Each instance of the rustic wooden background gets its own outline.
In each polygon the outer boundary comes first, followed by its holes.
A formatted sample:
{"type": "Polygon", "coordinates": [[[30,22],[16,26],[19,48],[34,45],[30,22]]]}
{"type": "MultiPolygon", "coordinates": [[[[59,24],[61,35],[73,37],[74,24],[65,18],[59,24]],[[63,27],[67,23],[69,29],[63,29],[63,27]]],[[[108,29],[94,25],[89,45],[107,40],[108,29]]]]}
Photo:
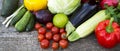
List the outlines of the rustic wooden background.
{"type": "MultiPolygon", "coordinates": [[[[0,16],[0,51],[53,51],[51,47],[47,49],[43,49],[41,48],[37,38],[37,32],[36,31],[28,32],[21,32],[23,33],[16,32],[16,29],[15,31],[14,27],[5,28],[2,24],[2,22],[6,19],[0,16]]],[[[71,43],[69,43],[69,47],[67,49],[63,49],[59,48],[60,49],[55,51],[120,51],[120,44],[115,47],[111,49],[106,49],[102,47],[98,44],[94,34],[93,32],[91,35],[83,39],[81,39],[75,42],[71,43]]],[[[2,1],[2,0],[0,0],[0,9],[1,11],[2,1]]]]}

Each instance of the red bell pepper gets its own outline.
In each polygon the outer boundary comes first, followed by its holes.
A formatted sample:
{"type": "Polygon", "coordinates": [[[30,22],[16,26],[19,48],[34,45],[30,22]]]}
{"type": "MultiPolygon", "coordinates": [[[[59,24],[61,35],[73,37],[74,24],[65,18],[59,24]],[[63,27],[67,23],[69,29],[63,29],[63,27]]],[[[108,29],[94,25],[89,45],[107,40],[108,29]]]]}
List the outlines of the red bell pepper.
{"type": "Polygon", "coordinates": [[[108,6],[112,6],[116,7],[118,5],[119,1],[120,0],[101,0],[100,5],[102,8],[103,9],[105,9],[104,5],[107,4],[108,6]]]}
{"type": "Polygon", "coordinates": [[[97,26],[95,30],[95,34],[99,44],[104,47],[107,48],[111,48],[118,44],[119,42],[120,44],[120,26],[115,22],[113,22],[113,18],[110,19],[112,20],[107,20],[100,22],[97,26]]]}

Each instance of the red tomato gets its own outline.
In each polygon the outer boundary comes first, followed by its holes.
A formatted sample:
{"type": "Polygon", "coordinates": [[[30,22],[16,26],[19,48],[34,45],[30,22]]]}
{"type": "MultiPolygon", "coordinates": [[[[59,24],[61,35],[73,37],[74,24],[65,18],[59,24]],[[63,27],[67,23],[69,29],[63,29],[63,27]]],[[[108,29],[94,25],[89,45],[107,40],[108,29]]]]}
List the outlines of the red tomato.
{"type": "Polygon", "coordinates": [[[67,48],[68,46],[68,41],[66,40],[61,40],[60,39],[59,44],[62,48],[67,48]]]}
{"type": "Polygon", "coordinates": [[[51,31],[56,34],[57,33],[59,33],[59,28],[58,28],[54,26],[54,28],[53,26],[51,31]]]}
{"type": "Polygon", "coordinates": [[[66,31],[64,30],[66,29],[62,28],[60,29],[60,33],[62,33],[66,31]]]}
{"type": "Polygon", "coordinates": [[[66,32],[63,32],[61,35],[61,39],[67,39],[66,34],[66,32]]]}
{"type": "Polygon", "coordinates": [[[39,23],[36,23],[35,26],[36,31],[37,30],[42,27],[39,23]]]}
{"type": "Polygon", "coordinates": [[[40,42],[45,38],[43,34],[38,34],[38,39],[40,42]]]}
{"type": "Polygon", "coordinates": [[[41,34],[45,34],[46,33],[46,29],[42,27],[39,29],[38,28],[38,33],[41,34]]]}
{"type": "Polygon", "coordinates": [[[51,38],[52,40],[52,32],[47,32],[45,35],[46,39],[50,40],[51,38]]]}
{"type": "Polygon", "coordinates": [[[54,34],[53,36],[53,40],[57,42],[60,40],[60,35],[58,34],[54,34]]]}
{"type": "Polygon", "coordinates": [[[52,44],[52,48],[53,50],[57,50],[59,48],[59,44],[57,42],[53,42],[52,44]]]}
{"type": "Polygon", "coordinates": [[[49,21],[46,25],[47,30],[48,29],[51,29],[53,26],[54,25],[50,22],[49,21]]]}
{"type": "Polygon", "coordinates": [[[50,43],[47,39],[43,39],[40,43],[41,48],[44,48],[45,49],[49,47],[49,43],[50,43]]]}

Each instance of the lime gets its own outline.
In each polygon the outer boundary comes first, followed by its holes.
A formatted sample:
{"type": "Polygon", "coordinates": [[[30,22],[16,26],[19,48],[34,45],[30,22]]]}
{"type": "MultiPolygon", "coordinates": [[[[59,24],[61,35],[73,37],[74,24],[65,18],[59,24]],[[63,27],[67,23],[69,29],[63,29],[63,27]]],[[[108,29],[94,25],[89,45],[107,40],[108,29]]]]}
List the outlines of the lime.
{"type": "Polygon", "coordinates": [[[60,28],[64,28],[67,22],[68,22],[68,18],[67,15],[63,14],[56,14],[53,18],[53,23],[56,27],[60,28]]]}

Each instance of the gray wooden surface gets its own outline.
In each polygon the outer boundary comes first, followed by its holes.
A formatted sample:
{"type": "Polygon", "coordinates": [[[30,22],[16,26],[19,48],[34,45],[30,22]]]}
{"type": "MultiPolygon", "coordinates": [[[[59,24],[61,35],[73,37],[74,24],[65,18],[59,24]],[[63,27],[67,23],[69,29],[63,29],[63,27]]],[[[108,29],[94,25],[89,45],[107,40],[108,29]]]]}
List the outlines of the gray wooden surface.
{"type": "MultiPolygon", "coordinates": [[[[14,27],[5,28],[2,24],[2,22],[3,22],[5,18],[4,18],[0,16],[0,51],[53,51],[51,48],[51,47],[47,49],[43,49],[41,48],[37,38],[37,32],[36,31],[28,32],[21,32],[23,33],[16,32],[16,29],[15,31],[14,27]]],[[[102,47],[98,44],[94,34],[93,32],[91,35],[83,39],[81,39],[75,42],[71,43],[69,43],[69,47],[67,49],[63,49],[59,48],[60,49],[55,51],[120,51],[120,44],[115,47],[111,49],[106,49],[102,47]]],[[[2,0],[0,0],[0,9],[1,11],[1,6],[2,0]]]]}

